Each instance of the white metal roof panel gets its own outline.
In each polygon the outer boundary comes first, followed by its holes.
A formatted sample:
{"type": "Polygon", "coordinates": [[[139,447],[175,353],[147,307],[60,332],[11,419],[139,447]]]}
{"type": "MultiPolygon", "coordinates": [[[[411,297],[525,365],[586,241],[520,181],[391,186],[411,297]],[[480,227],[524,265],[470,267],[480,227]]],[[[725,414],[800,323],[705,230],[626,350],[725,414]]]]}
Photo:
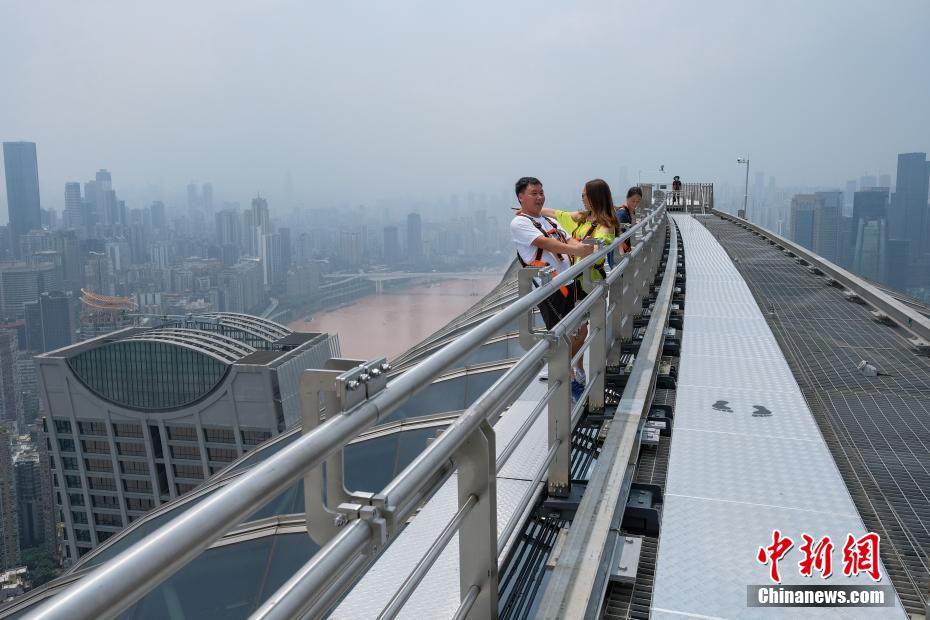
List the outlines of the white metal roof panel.
{"type": "MultiPolygon", "coordinates": [[[[685,246],[686,266],[685,314],[674,424],[651,611],[654,618],[903,617],[905,613],[895,596],[895,608],[810,608],[776,609],[747,607],[747,586],[769,584],[768,568],[756,560],[757,549],[771,543],[772,530],[777,528],[797,542],[781,565],[782,584],[833,585],[872,584],[869,576],[843,577],[841,550],[848,532],[861,537],[866,531],[836,466],[773,334],[752,298],[750,291],[725,251],[701,223],[688,215],[674,214],[685,246]],[[800,576],[797,565],[802,532],[818,537],[830,534],[834,543],[834,575],[825,581],[800,576]]],[[[883,570],[882,585],[891,585],[883,570]]]]}

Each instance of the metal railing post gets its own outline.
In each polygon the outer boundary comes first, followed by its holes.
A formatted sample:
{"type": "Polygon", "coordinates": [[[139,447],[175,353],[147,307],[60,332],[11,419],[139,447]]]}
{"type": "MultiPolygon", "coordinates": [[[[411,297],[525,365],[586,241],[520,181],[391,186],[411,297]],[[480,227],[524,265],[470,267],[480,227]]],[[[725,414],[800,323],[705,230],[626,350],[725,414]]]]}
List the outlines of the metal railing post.
{"type": "MultiPolygon", "coordinates": [[[[622,293],[624,285],[624,275],[622,274],[609,285],[608,297],[610,317],[608,328],[608,342],[613,343],[621,338],[621,330],[623,317],[622,308],[622,293]]],[[[608,352],[608,357],[607,366],[612,367],[618,367],[620,358],[620,346],[611,346],[608,352]]]]}
{"type": "MultiPolygon", "coordinates": [[[[542,287],[552,280],[552,268],[524,267],[518,271],[518,296],[522,298],[534,291],[534,280],[539,278],[542,287]]],[[[518,340],[523,350],[529,350],[538,340],[541,335],[534,330],[533,319],[535,310],[535,306],[520,314],[518,321],[518,340]]]]}
{"type": "Polygon", "coordinates": [[[550,351],[548,362],[548,372],[549,382],[560,381],[561,383],[548,404],[548,444],[550,448],[560,441],[559,449],[549,468],[548,481],[549,494],[555,496],[567,496],[570,491],[570,469],[571,463],[570,452],[572,396],[571,391],[572,374],[570,336],[560,339],[550,351]]]}
{"type": "Polygon", "coordinates": [[[454,459],[458,465],[458,505],[460,510],[476,498],[477,502],[462,520],[458,539],[459,555],[460,597],[464,601],[475,585],[479,588],[477,598],[470,608],[465,618],[487,618],[494,619],[498,617],[497,511],[496,484],[496,455],[494,430],[485,419],[460,447],[454,459]]]}
{"type": "Polygon", "coordinates": [[[589,352],[589,375],[592,385],[588,397],[588,407],[591,412],[603,412],[605,401],[605,380],[607,360],[607,351],[609,345],[607,323],[608,293],[605,281],[601,280],[594,285],[602,288],[603,293],[591,309],[589,317],[589,336],[592,340],[589,352]]]}

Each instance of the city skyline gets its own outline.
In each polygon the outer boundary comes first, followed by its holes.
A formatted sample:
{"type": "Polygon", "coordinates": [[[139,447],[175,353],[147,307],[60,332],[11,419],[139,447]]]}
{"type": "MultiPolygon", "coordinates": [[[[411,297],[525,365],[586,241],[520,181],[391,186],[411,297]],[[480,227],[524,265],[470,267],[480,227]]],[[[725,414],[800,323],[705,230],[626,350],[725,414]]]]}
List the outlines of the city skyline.
{"type": "Polygon", "coordinates": [[[691,6],[598,3],[584,7],[487,5],[420,7],[408,2],[358,11],[342,6],[311,7],[285,2],[270,12],[258,6],[206,4],[185,8],[187,19],[177,20],[171,5],[107,8],[87,28],[84,6],[9,5],[3,9],[7,32],[0,42],[6,96],[0,104],[4,141],[27,140],[40,144],[41,189],[47,207],[57,205],[64,184],[104,166],[120,179],[130,205],[151,186],[182,196],[188,182],[213,181],[220,196],[249,197],[259,190],[274,203],[322,206],[475,191],[497,195],[524,173],[540,177],[552,192],[570,194],[589,178],[616,179],[620,167],[628,166],[630,179],[656,180],[660,164],[686,179],[741,180],[735,157],[749,155],[756,166],[792,185],[840,185],[849,177],[888,174],[895,153],[925,150],[930,142],[930,88],[920,59],[930,56],[930,46],[921,25],[930,21],[930,5],[915,0],[852,8],[841,2],[758,5],[723,1],[691,6]],[[886,83],[873,98],[859,96],[852,76],[880,76],[886,83]],[[36,40],[69,41],[67,55],[57,46],[35,47],[36,40]],[[94,34],[100,27],[109,32],[104,40],[94,34]]]}

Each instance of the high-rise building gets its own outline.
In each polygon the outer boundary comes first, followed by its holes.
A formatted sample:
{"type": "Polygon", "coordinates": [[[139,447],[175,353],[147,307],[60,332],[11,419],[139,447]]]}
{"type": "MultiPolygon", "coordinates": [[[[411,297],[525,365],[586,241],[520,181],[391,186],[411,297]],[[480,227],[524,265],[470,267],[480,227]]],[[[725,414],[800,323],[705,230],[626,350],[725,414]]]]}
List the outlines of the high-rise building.
{"type": "Polygon", "coordinates": [[[279,265],[276,271],[279,275],[278,279],[278,283],[283,283],[285,275],[292,265],[291,229],[287,227],[279,227],[277,233],[279,238],[280,248],[278,259],[279,265]]]}
{"type": "Polygon", "coordinates": [[[201,201],[202,207],[208,214],[213,212],[214,207],[213,200],[213,187],[211,183],[204,183],[202,186],[201,201]]]}
{"type": "Polygon", "coordinates": [[[18,518],[18,529],[20,549],[26,549],[43,546],[54,550],[54,517],[49,485],[44,478],[51,477],[47,461],[43,464],[39,451],[31,449],[17,453],[13,458],[13,465],[15,472],[15,483],[18,518]]]}
{"type": "Polygon", "coordinates": [[[21,377],[18,364],[19,356],[17,335],[15,331],[7,329],[0,329],[0,421],[11,422],[23,422],[22,389],[21,377]]]}
{"type": "Polygon", "coordinates": [[[798,194],[793,197],[791,204],[791,239],[806,248],[813,249],[814,243],[814,213],[824,205],[822,199],[814,194],[798,194]]]}
{"type": "Polygon", "coordinates": [[[831,262],[838,263],[840,258],[840,220],[842,216],[843,200],[843,193],[839,191],[816,192],[821,201],[821,205],[814,213],[813,251],[831,262]]]}
{"type": "Polygon", "coordinates": [[[86,226],[84,208],[84,201],[81,194],[81,184],[77,182],[69,182],[65,184],[65,200],[64,223],[65,228],[69,228],[79,230],[83,236],[86,226]]]}
{"type": "Polygon", "coordinates": [[[167,231],[167,221],[164,202],[160,201],[154,201],[150,207],[152,227],[157,231],[161,233],[167,231]]]}
{"type": "Polygon", "coordinates": [[[25,317],[24,304],[36,300],[44,292],[61,289],[59,270],[56,265],[46,262],[33,264],[17,261],[0,261],[0,316],[7,319],[12,318],[17,319],[25,317]]]}
{"type": "Polygon", "coordinates": [[[50,418],[48,426],[65,530],[68,557],[74,559],[156,506],[184,494],[258,444],[301,422],[298,383],[303,368],[320,368],[329,357],[338,356],[338,342],[325,334],[296,332],[264,319],[238,314],[218,313],[172,322],[157,328],[130,328],[36,357],[44,404],[50,418]]]}
{"type": "Polygon", "coordinates": [[[238,211],[230,209],[225,209],[216,213],[215,217],[216,225],[216,236],[217,244],[221,246],[232,244],[238,245],[242,234],[241,229],[241,219],[238,211]]]}
{"type": "Polygon", "coordinates": [[[36,145],[31,142],[3,142],[3,151],[11,245],[14,256],[21,257],[20,238],[31,230],[41,228],[41,221],[39,187],[36,145]]]}
{"type": "Polygon", "coordinates": [[[5,570],[18,565],[20,561],[20,550],[18,512],[16,503],[15,478],[12,459],[10,430],[7,425],[0,424],[0,568],[5,570]]]}
{"type": "Polygon", "coordinates": [[[847,217],[852,214],[851,213],[854,200],[854,195],[858,188],[857,182],[854,180],[848,180],[846,183],[846,188],[844,194],[844,202],[843,215],[847,217]]]}
{"type": "Polygon", "coordinates": [[[41,353],[73,344],[74,332],[74,318],[76,314],[76,300],[71,294],[60,291],[52,291],[41,295],[37,301],[25,303],[26,337],[26,350],[41,353]]]}
{"type": "Polygon", "coordinates": [[[887,174],[883,174],[878,176],[878,187],[886,187],[891,189],[891,175],[887,174]]]}
{"type": "Polygon", "coordinates": [[[85,262],[85,281],[87,288],[95,293],[108,296],[116,295],[116,281],[113,264],[110,258],[106,253],[90,251],[85,262]]]}
{"type": "Polygon", "coordinates": [[[17,331],[17,338],[20,343],[20,347],[15,360],[15,369],[19,376],[22,408],[22,424],[26,426],[33,424],[38,417],[39,411],[38,386],[35,363],[32,352],[23,349],[22,344],[25,340],[25,336],[20,337],[17,331]]]}
{"type": "Polygon", "coordinates": [[[889,212],[889,233],[891,238],[906,240],[911,260],[930,250],[930,243],[926,238],[926,229],[928,222],[928,188],[930,188],[930,179],[928,173],[930,166],[927,161],[926,153],[906,153],[898,155],[896,189],[889,212]]]}
{"type": "Polygon", "coordinates": [[[888,238],[887,219],[888,189],[884,188],[859,191],[855,193],[851,243],[853,251],[851,267],[853,271],[863,277],[878,282],[884,282],[886,278],[886,243],[888,238]]]}
{"type": "MultiPolygon", "coordinates": [[[[115,192],[111,194],[112,190],[112,177],[110,172],[105,169],[101,169],[95,175],[94,187],[95,191],[95,198],[96,224],[100,224],[108,226],[113,223],[112,219],[115,199],[115,192]]],[[[85,196],[87,195],[85,185],[85,196]]]]}
{"type": "Polygon", "coordinates": [[[187,195],[188,211],[193,212],[199,210],[201,207],[201,200],[198,191],[198,187],[194,182],[188,184],[187,189],[187,195]]]}
{"type": "Polygon", "coordinates": [[[84,183],[84,213],[86,229],[86,235],[90,237],[94,236],[96,225],[100,219],[97,212],[97,196],[96,181],[88,181],[84,183]]]}
{"type": "Polygon", "coordinates": [[[417,260],[423,258],[422,220],[419,213],[410,213],[407,217],[407,257],[412,260],[417,260]]]}
{"type": "Polygon", "coordinates": [[[859,183],[859,190],[866,190],[872,188],[879,186],[878,185],[877,177],[874,175],[864,175],[860,176],[859,183]]]}
{"type": "Polygon", "coordinates": [[[386,226],[383,230],[383,251],[384,261],[389,264],[394,264],[400,261],[401,253],[399,237],[399,232],[397,226],[386,226]]]}
{"type": "Polygon", "coordinates": [[[362,265],[363,250],[362,246],[361,233],[357,231],[341,230],[339,233],[339,241],[338,252],[339,258],[347,267],[354,268],[362,265]]]}

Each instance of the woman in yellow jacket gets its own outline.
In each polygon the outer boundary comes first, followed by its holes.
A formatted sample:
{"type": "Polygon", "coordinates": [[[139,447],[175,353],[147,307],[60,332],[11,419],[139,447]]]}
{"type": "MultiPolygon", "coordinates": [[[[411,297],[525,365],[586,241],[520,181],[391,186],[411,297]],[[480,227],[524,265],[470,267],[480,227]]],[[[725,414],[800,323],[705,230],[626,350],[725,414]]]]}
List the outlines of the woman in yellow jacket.
{"type": "MultiPolygon", "coordinates": [[[[620,224],[616,216],[610,189],[607,183],[601,179],[594,179],[585,184],[582,194],[584,210],[572,212],[543,208],[542,215],[555,218],[565,231],[574,238],[582,241],[588,238],[600,239],[605,245],[612,243],[618,234],[620,224]]],[[[601,259],[590,271],[590,278],[593,283],[606,277],[605,260],[601,259]]],[[[591,290],[582,290],[579,300],[591,290]]]]}
{"type": "MultiPolygon", "coordinates": [[[[572,212],[543,208],[541,214],[546,217],[555,218],[565,231],[575,239],[582,240],[589,238],[600,239],[606,245],[613,242],[618,233],[620,225],[616,215],[610,189],[607,183],[601,179],[594,179],[585,184],[582,194],[584,210],[572,212]]],[[[578,398],[587,380],[583,368],[576,366],[572,383],[573,398],[578,398]]],[[[593,282],[606,278],[605,259],[600,259],[590,271],[590,278],[593,282]]],[[[580,301],[590,291],[583,288],[584,277],[580,276],[576,282],[577,300],[580,301]]],[[[587,324],[582,324],[577,335],[583,342],[587,336],[587,324]]],[[[580,259],[571,256],[573,262],[580,259]]]]}

